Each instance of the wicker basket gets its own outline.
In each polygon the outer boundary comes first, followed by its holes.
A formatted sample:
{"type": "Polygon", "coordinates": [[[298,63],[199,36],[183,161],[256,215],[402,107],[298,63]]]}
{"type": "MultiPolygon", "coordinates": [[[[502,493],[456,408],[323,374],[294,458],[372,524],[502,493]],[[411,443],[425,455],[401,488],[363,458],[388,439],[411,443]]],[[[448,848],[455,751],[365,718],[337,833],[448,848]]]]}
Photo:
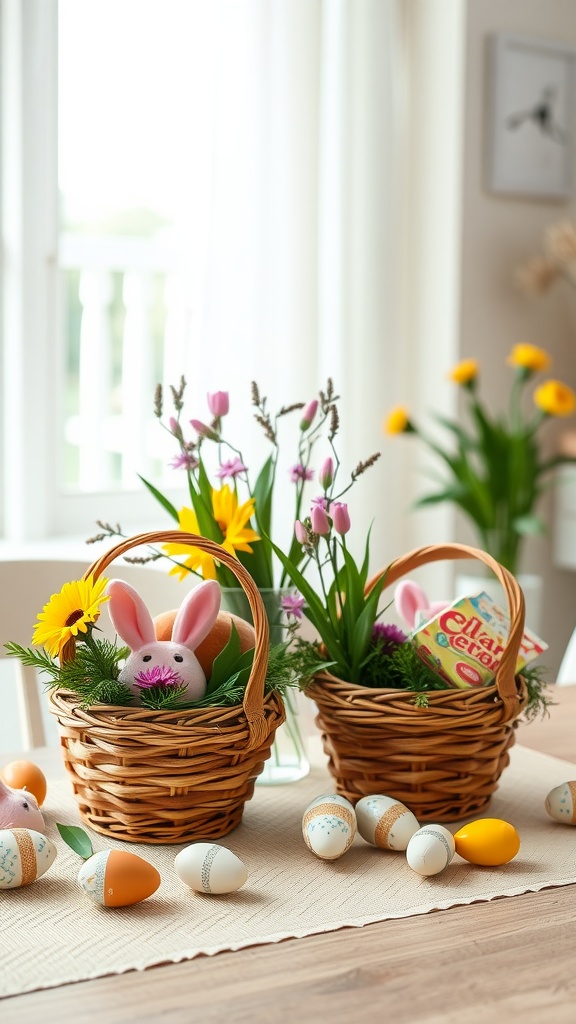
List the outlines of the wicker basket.
{"type": "Polygon", "coordinates": [[[84,575],[98,578],[114,559],[140,544],[176,542],[194,544],[230,568],[247,594],[253,616],[256,638],[254,661],[242,705],[185,710],[155,711],[137,707],[96,706],[82,710],[75,694],[60,689],[51,691],[50,706],[58,721],[65,767],[71,780],[82,820],[97,832],[125,841],[158,844],[175,844],[190,840],[217,839],[229,833],[241,820],[245,803],[253,794],[255,781],[269,755],[276,728],[285,720],[282,699],[276,692],[263,696],[268,662],[268,623],[256,584],[241,563],[213,541],[179,531],[145,533],[119,543],[96,561],[84,575]]]}
{"type": "MultiPolygon", "coordinates": [[[[496,677],[496,686],[430,691],[428,708],[416,707],[412,690],[374,689],[348,683],[325,672],[319,673],[306,692],[318,705],[317,721],[337,791],[353,803],[367,794],[387,794],[406,804],[421,821],[453,821],[482,812],[488,804],[502,772],[509,762],[509,750],[514,742],[515,721],[527,700],[525,681],[514,673],[524,628],[524,596],[514,577],[483,551],[463,545],[455,544],[420,548],[395,561],[385,573],[387,587],[424,564],[438,560],[476,558],[489,566],[504,587],[510,614],[510,631],[496,677]]],[[[384,574],[380,572],[368,583],[368,591],[384,574]]]]}

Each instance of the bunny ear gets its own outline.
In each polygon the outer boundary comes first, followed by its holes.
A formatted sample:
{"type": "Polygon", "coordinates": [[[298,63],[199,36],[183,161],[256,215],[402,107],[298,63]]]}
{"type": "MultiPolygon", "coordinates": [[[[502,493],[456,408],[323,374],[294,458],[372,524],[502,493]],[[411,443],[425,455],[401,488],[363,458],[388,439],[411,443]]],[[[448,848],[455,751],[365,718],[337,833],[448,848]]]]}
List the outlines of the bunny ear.
{"type": "Polygon", "coordinates": [[[425,593],[419,585],[410,580],[404,580],[397,585],[394,596],[396,610],[410,628],[414,626],[416,614],[419,609],[428,607],[428,599],[425,593]]]}
{"type": "Polygon", "coordinates": [[[193,650],[198,646],[209,633],[217,618],[220,607],[221,597],[221,588],[216,580],[207,580],[191,590],[182,603],[175,619],[172,632],[172,641],[180,643],[193,650]]]}
{"type": "Polygon", "coordinates": [[[155,641],[155,632],[152,618],[142,599],[132,586],[122,580],[112,580],[108,583],[107,592],[110,598],[108,607],[113,626],[118,634],[131,650],[137,650],[144,645],[155,641]]]}

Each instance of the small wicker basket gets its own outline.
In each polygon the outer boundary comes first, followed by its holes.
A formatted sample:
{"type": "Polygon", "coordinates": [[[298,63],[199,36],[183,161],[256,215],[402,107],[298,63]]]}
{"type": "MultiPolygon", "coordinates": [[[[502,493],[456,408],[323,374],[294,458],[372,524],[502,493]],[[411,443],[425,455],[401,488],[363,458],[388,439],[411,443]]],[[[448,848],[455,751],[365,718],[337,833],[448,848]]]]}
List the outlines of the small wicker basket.
{"type": "Polygon", "coordinates": [[[349,683],[321,671],[305,693],[318,704],[317,722],[338,792],[354,803],[368,794],[386,794],[406,804],[421,821],[454,821],[484,811],[509,760],[509,750],[514,742],[515,721],[527,702],[526,686],[522,678],[514,673],[524,628],[524,596],[515,578],[484,551],[463,545],[452,544],[420,548],[402,557],[368,583],[367,591],[385,574],[386,588],[424,564],[445,559],[478,559],[492,570],[504,588],[510,612],[510,631],[493,686],[429,692],[429,707],[421,708],[414,703],[415,692],[395,689],[375,689],[349,683]]]}
{"type": "Polygon", "coordinates": [[[142,544],[179,542],[200,548],[230,568],[247,594],[253,617],[256,639],[253,665],[241,706],[211,707],[187,710],[155,711],[142,708],[103,705],[81,709],[76,694],[58,688],[50,693],[50,709],[58,720],[63,757],[83,822],[99,833],[125,841],[155,844],[175,844],[190,840],[215,840],[227,834],[240,822],[246,801],[253,795],[255,781],[270,754],[275,732],[285,716],[282,698],[275,692],[264,695],[268,658],[269,623],[255,582],[238,560],[213,541],[177,531],[142,533],[118,544],[92,564],[84,576],[98,578],[115,558],[142,544]]]}

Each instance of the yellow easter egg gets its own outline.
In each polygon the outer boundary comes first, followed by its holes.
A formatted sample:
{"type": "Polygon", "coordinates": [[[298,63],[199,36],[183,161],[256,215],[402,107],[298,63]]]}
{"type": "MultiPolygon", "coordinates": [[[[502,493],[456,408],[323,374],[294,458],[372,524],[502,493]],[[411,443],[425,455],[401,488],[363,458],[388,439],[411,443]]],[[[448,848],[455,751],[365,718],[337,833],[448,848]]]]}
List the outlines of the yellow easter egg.
{"type": "Polygon", "coordinates": [[[472,822],[464,826],[454,834],[456,853],[470,863],[482,866],[497,866],[505,864],[514,858],[520,849],[520,838],[514,826],[503,820],[492,818],[484,818],[472,822]]]}

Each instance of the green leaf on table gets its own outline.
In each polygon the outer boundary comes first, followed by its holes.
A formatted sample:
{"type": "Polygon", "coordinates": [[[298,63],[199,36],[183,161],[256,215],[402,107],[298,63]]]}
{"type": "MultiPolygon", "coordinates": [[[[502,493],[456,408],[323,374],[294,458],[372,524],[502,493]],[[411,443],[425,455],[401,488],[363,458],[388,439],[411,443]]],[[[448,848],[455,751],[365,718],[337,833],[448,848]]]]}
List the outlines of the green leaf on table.
{"type": "Polygon", "coordinates": [[[59,823],[55,823],[61,837],[68,846],[76,853],[85,860],[92,856],[94,852],[90,838],[83,828],[76,826],[71,826],[59,823]]]}

